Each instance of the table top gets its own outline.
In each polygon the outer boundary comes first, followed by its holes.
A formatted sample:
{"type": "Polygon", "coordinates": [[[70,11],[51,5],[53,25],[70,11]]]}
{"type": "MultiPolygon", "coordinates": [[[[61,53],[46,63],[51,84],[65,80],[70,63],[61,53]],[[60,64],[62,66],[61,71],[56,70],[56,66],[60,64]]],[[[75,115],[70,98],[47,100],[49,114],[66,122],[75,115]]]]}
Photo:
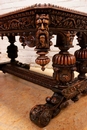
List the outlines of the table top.
{"type": "Polygon", "coordinates": [[[25,8],[14,11],[6,14],[0,15],[0,35],[6,35],[11,32],[16,34],[18,35],[20,33],[34,32],[36,28],[35,21],[36,14],[48,14],[50,18],[50,22],[49,26],[50,32],[51,30],[54,34],[59,30],[67,30],[82,31],[87,32],[87,13],[77,11],[61,7],[55,5],[47,4],[36,4],[25,8]]]}

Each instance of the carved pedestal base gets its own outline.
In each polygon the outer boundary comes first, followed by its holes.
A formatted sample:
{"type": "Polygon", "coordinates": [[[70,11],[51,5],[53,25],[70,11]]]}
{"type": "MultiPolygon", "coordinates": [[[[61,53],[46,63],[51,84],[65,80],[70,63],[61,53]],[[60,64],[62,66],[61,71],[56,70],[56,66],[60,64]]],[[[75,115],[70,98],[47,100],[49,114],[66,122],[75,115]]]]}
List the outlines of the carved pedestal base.
{"type": "Polygon", "coordinates": [[[67,107],[68,103],[69,98],[70,99],[75,102],[76,101],[80,98],[78,98],[78,95],[82,94],[84,94],[82,95],[87,94],[87,79],[81,80],[76,79],[73,83],[68,85],[66,89],[61,90],[57,89],[58,92],[54,92],[53,96],[51,97],[47,97],[46,100],[46,104],[37,105],[33,108],[31,109],[30,113],[30,117],[31,121],[32,121],[37,125],[40,127],[44,127],[49,124],[50,120],[55,117],[55,116],[59,114],[59,113],[63,108],[67,107]]]}

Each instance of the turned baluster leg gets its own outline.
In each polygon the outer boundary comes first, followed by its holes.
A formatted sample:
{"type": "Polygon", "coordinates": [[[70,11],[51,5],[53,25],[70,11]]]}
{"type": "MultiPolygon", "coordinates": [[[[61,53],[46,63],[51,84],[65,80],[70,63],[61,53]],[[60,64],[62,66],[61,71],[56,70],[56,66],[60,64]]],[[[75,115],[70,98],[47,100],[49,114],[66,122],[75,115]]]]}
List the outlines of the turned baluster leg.
{"type": "Polygon", "coordinates": [[[11,59],[11,63],[15,62],[15,57],[16,59],[18,55],[17,54],[18,50],[16,45],[14,45],[15,41],[15,36],[14,36],[10,34],[8,37],[8,39],[10,43],[10,44],[7,48],[8,57],[11,59]]]}
{"type": "Polygon", "coordinates": [[[77,33],[77,35],[78,38],[77,39],[79,43],[80,44],[78,44],[81,48],[75,52],[76,61],[78,62],[76,62],[77,68],[77,72],[79,72],[78,78],[80,79],[84,79],[85,77],[85,73],[87,73],[87,35],[84,33],[81,32],[77,33]]]}
{"type": "MultiPolygon", "coordinates": [[[[56,47],[59,47],[60,51],[59,53],[54,55],[52,60],[53,62],[53,66],[54,72],[53,77],[56,81],[56,86],[53,87],[54,95],[53,93],[52,97],[47,97],[46,100],[46,104],[38,105],[37,105],[31,109],[30,113],[30,117],[31,121],[32,121],[37,125],[41,127],[45,127],[50,121],[50,120],[58,114],[62,108],[66,107],[68,104],[67,100],[68,98],[64,96],[62,92],[63,90],[69,88],[72,83],[72,82],[74,79],[74,75],[73,71],[76,70],[75,63],[76,63],[76,59],[74,55],[69,54],[68,50],[71,46],[72,48],[72,42],[75,34],[68,31],[60,33],[57,34],[57,38],[56,47]]],[[[72,95],[69,96],[72,97],[72,95]]]]}
{"type": "MultiPolygon", "coordinates": [[[[86,75],[85,75],[87,72],[87,34],[86,34],[83,32],[78,32],[77,35],[78,39],[77,37],[78,43],[78,44],[81,48],[75,52],[76,62],[77,72],[79,72],[78,79],[83,80],[81,79],[86,79],[86,75]]],[[[87,93],[87,89],[83,91],[83,93],[87,93]]]]}

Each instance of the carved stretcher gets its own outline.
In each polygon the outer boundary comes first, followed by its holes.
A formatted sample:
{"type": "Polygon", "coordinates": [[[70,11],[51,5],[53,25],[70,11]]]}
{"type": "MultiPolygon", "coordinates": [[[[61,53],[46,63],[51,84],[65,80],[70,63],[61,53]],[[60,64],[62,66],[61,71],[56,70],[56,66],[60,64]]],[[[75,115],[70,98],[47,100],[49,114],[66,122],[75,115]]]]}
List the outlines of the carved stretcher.
{"type": "Polygon", "coordinates": [[[51,89],[54,93],[51,97],[47,97],[46,99],[46,103],[44,104],[37,105],[31,109],[29,116],[30,116],[31,121],[32,121],[37,125],[41,127],[45,127],[49,123],[51,119],[57,115],[60,111],[62,109],[68,105],[68,100],[77,101],[79,96],[79,95],[86,94],[87,92],[87,80],[86,76],[87,70],[87,14],[85,13],[80,12],[48,4],[48,5],[44,4],[44,5],[39,4],[39,5],[35,4],[35,5],[19,10],[5,14],[0,16],[0,35],[2,39],[6,35],[8,39],[10,43],[10,44],[7,48],[8,57],[12,60],[9,62],[0,63],[0,71],[1,69],[4,73],[6,72],[35,83],[47,88],[51,89]],[[38,55],[38,56],[35,61],[35,62],[41,66],[42,71],[46,70],[45,69],[45,65],[49,63],[50,59],[47,55],[47,54],[50,50],[50,46],[52,46],[52,41],[53,35],[56,35],[56,40],[55,47],[59,47],[60,51],[52,57],[52,64],[54,72],[53,73],[53,77],[48,76],[37,73],[29,70],[30,66],[27,64],[23,64],[18,61],[14,59],[17,58],[18,54],[17,55],[18,49],[16,45],[15,47],[15,38],[16,36],[20,36],[19,40],[24,48],[26,45],[30,47],[35,47],[35,50],[38,55]],[[69,51],[70,48],[73,47],[73,40],[75,36],[77,36],[78,44],[80,47],[80,49],[75,51],[74,55],[70,54],[69,51]],[[75,78],[74,77],[74,71],[76,71],[80,74],[75,78]]]}

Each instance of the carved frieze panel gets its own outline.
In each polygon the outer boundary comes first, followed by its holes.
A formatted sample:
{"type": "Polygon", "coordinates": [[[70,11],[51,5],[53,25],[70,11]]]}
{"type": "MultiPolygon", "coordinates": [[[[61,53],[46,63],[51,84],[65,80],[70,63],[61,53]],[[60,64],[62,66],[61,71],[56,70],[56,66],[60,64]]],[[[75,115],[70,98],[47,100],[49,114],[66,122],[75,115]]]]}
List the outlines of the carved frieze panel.
{"type": "Polygon", "coordinates": [[[14,18],[10,20],[6,21],[4,21],[0,22],[0,30],[14,30],[19,29],[19,30],[31,28],[34,28],[35,24],[34,26],[34,16],[28,16],[28,17],[14,18]]]}
{"type": "Polygon", "coordinates": [[[23,31],[28,32],[28,31],[30,28],[33,32],[36,28],[35,23],[35,18],[36,14],[48,14],[49,16],[50,21],[49,25],[49,29],[51,32],[52,30],[54,34],[55,32],[55,30],[59,29],[60,30],[69,30],[86,31],[87,33],[87,14],[85,13],[80,12],[59,7],[58,6],[50,5],[51,4],[45,5],[47,4],[42,5],[38,4],[40,5],[34,4],[36,5],[28,7],[24,9],[23,9],[13,12],[0,16],[0,33],[7,32],[5,31],[10,31],[10,30],[14,32],[19,30],[19,31],[23,31]],[[53,30],[54,29],[54,32],[53,30]]]}
{"type": "Polygon", "coordinates": [[[63,12],[59,13],[53,14],[55,13],[52,14],[51,12],[50,18],[51,24],[50,22],[50,27],[58,28],[71,29],[75,29],[80,30],[78,29],[84,30],[82,29],[87,30],[87,17],[79,16],[75,14],[65,13],[67,12],[63,12]]]}

